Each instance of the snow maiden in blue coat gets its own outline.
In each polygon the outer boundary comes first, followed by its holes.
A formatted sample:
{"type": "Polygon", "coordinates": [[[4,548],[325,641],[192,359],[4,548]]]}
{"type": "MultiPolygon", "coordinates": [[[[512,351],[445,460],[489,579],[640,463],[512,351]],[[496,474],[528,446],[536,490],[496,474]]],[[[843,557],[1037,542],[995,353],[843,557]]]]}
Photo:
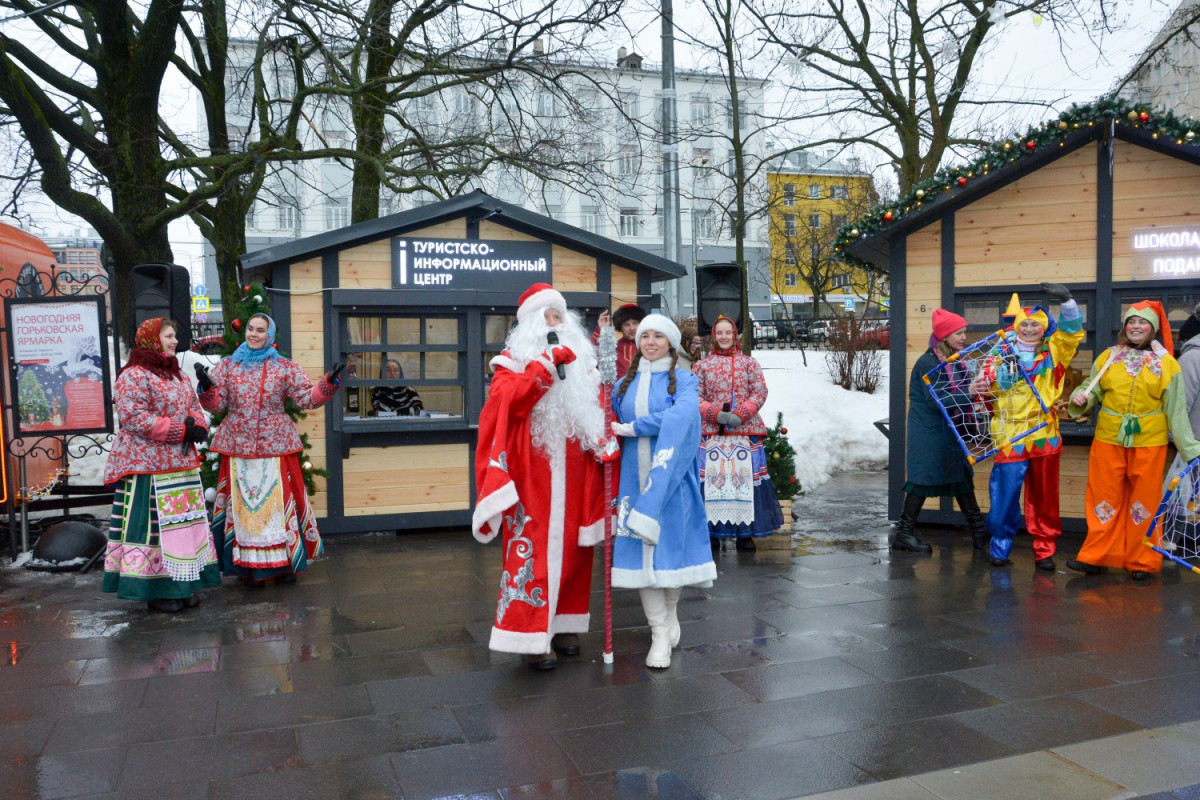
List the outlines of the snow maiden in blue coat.
{"type": "Polygon", "coordinates": [[[676,609],[682,586],[709,587],[716,576],[695,454],[700,444],[698,380],[688,371],[677,366],[681,332],[667,316],[649,313],[639,324],[636,337],[639,349],[624,380],[613,390],[613,406],[619,421],[613,422],[613,432],[623,438],[617,528],[614,541],[612,583],[615,588],[638,588],[653,638],[645,665],[658,669],[669,668],[672,648],[678,644],[680,632],[676,609]]]}

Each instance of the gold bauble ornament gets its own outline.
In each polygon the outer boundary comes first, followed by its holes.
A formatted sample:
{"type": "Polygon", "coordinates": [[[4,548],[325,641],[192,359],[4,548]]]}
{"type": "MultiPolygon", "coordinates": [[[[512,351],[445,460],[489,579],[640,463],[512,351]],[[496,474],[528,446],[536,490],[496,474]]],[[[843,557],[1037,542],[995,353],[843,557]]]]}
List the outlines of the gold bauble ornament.
{"type": "Polygon", "coordinates": [[[916,190],[915,195],[918,199],[922,199],[925,195],[925,191],[923,189],[920,189],[916,190]]]}
{"type": "Polygon", "coordinates": [[[1058,129],[1064,131],[1068,130],[1069,126],[1068,122],[1064,120],[1058,123],[1058,129]]]}
{"type": "Polygon", "coordinates": [[[1186,132],[1186,133],[1184,138],[1188,141],[1192,141],[1195,137],[1195,132],[1190,130],[1186,132]]]}
{"type": "Polygon", "coordinates": [[[310,471],[313,469],[313,465],[310,461],[306,461],[302,463],[302,468],[306,471],[310,471]]]}
{"type": "Polygon", "coordinates": [[[1127,119],[1131,122],[1136,122],[1138,119],[1138,113],[1135,111],[1130,111],[1127,115],[1127,119]]]}
{"type": "Polygon", "coordinates": [[[853,238],[857,238],[859,235],[859,231],[856,227],[850,231],[849,235],[853,238]]]}

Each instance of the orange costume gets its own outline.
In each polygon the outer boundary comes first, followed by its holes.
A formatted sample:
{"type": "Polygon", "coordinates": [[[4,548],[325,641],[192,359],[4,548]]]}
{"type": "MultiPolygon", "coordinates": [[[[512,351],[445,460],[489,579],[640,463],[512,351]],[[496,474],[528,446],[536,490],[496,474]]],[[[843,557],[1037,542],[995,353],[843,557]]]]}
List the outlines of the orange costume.
{"type": "Polygon", "coordinates": [[[1085,405],[1070,404],[1070,415],[1077,416],[1098,405],[1094,440],[1090,452],[1086,495],[1087,539],[1070,568],[1094,575],[1105,567],[1124,568],[1136,579],[1144,579],[1161,570],[1162,556],[1145,544],[1150,523],[1161,500],[1169,430],[1186,461],[1200,455],[1200,443],[1194,438],[1188,417],[1184,383],[1178,362],[1172,355],[1171,333],[1160,303],[1145,300],[1132,306],[1123,317],[1123,324],[1135,316],[1147,320],[1162,335],[1163,344],[1152,338],[1141,348],[1119,343],[1098,355],[1091,372],[1101,377],[1091,388],[1085,405]]]}

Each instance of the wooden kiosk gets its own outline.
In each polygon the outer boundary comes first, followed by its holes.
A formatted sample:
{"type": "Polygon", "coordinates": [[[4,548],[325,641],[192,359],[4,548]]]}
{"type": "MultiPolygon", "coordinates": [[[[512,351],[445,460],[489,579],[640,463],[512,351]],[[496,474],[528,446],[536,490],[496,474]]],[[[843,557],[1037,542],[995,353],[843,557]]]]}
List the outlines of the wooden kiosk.
{"type": "MultiPolygon", "coordinates": [[[[1057,317],[1058,307],[1039,291],[1042,280],[1069,285],[1084,314],[1087,337],[1068,371],[1063,398],[1087,376],[1096,353],[1114,343],[1123,311],[1141,299],[1161,300],[1176,333],[1200,297],[1200,125],[1115,99],[1068,111],[1062,117],[996,144],[976,164],[945,170],[898,201],[876,209],[840,231],[838,245],[851,258],[890,272],[891,288],[889,517],[898,518],[905,479],[906,410],[911,367],[928,346],[933,308],[951,309],[968,319],[969,342],[1002,328],[1001,316],[1013,291],[1018,291],[1023,306],[1041,304],[1057,317]]],[[[1086,531],[1084,495],[1093,425],[1075,425],[1060,411],[1064,443],[1060,476],[1061,510],[1065,530],[1086,531]]],[[[940,508],[927,506],[923,520],[960,523],[961,516],[945,498],[940,508]]],[[[977,496],[986,511],[991,461],[975,466],[977,496]]]]}
{"type": "Polygon", "coordinates": [[[247,254],[242,260],[243,279],[267,284],[279,345],[310,375],[319,375],[341,360],[347,364],[340,398],[299,423],[312,444],[308,459],[331,472],[313,499],[323,533],[349,532],[468,525],[475,494],[473,469],[478,419],[490,378],[488,361],[501,350],[515,315],[519,295],[534,282],[550,282],[590,324],[602,310],[649,299],[651,282],[682,277],[686,269],[673,262],[501,201],[478,191],[442,202],[247,254]],[[382,400],[405,387],[418,394],[423,408],[420,416],[399,416],[382,400]]]}

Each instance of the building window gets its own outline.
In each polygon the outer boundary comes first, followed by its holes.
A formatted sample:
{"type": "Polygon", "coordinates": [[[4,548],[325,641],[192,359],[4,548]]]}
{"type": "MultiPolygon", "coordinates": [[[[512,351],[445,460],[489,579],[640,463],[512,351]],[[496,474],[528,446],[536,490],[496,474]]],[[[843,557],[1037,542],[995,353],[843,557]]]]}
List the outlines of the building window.
{"type": "Polygon", "coordinates": [[[629,120],[636,120],[639,115],[639,95],[635,92],[620,92],[618,96],[621,113],[629,120]]]}
{"type": "Polygon", "coordinates": [[[301,211],[297,204],[293,201],[284,201],[284,203],[276,208],[277,222],[277,229],[282,230],[293,230],[301,228],[301,211]]]}
{"type": "Polygon", "coordinates": [[[796,273],[787,273],[785,276],[785,286],[789,288],[794,288],[798,286],[798,277],[796,273]]]}
{"type": "Polygon", "coordinates": [[[603,234],[603,220],[598,206],[594,205],[585,205],[581,207],[581,218],[580,227],[589,232],[597,234],[603,234]]]}
{"type": "Polygon", "coordinates": [[[245,226],[248,229],[254,229],[257,227],[256,222],[256,203],[252,202],[246,209],[245,226]]]}
{"type": "Polygon", "coordinates": [[[794,244],[789,243],[785,245],[785,263],[789,266],[796,266],[798,262],[796,250],[794,244]]]}
{"type": "Polygon", "coordinates": [[[809,214],[809,228],[816,229],[821,227],[821,221],[820,214],[809,214]]]}
{"type": "Polygon", "coordinates": [[[711,124],[711,103],[710,98],[706,95],[692,95],[691,102],[691,121],[694,128],[702,130],[709,128],[711,124]]]}
{"type": "Polygon", "coordinates": [[[624,208],[620,209],[619,224],[620,235],[626,237],[632,237],[641,235],[640,229],[639,210],[635,208],[624,208]]]}
{"type": "Polygon", "coordinates": [[[797,233],[797,228],[796,215],[792,214],[785,214],[783,218],[784,220],[784,234],[787,236],[795,236],[797,233]]]}
{"type": "Polygon", "coordinates": [[[831,217],[831,225],[835,230],[840,228],[847,223],[848,219],[847,215],[843,214],[833,214],[831,217]]]}
{"type": "Polygon", "coordinates": [[[326,197],[325,218],[326,229],[331,230],[338,229],[349,225],[350,217],[347,197],[326,197]]]}
{"type": "Polygon", "coordinates": [[[623,145],[620,149],[618,156],[618,174],[627,177],[636,175],[638,171],[639,155],[637,146],[631,145],[623,145]]]}
{"type": "Polygon", "coordinates": [[[810,258],[814,264],[820,261],[821,257],[822,248],[820,243],[815,242],[810,245],[810,258]]]}
{"type": "Polygon", "coordinates": [[[808,187],[808,198],[811,200],[816,200],[821,199],[821,188],[819,184],[810,184],[808,187]]]}
{"type": "Polygon", "coordinates": [[[714,216],[712,211],[693,211],[694,227],[695,225],[694,233],[696,238],[710,239],[714,237],[714,216]]]}
{"type": "Polygon", "coordinates": [[[407,417],[425,419],[463,418],[464,414],[466,341],[464,316],[411,315],[407,316],[346,316],[342,318],[340,360],[346,363],[343,409],[345,418],[361,419],[407,417]]]}
{"type": "Polygon", "coordinates": [[[786,206],[794,206],[796,202],[796,188],[794,183],[785,183],[783,186],[783,204],[786,206]]]}
{"type": "MultiPolygon", "coordinates": [[[[345,131],[337,130],[328,130],[324,132],[325,145],[329,150],[345,149],[347,145],[347,137],[345,131]]],[[[324,158],[324,163],[338,163],[338,157],[331,154],[324,158]]]]}
{"type": "Polygon", "coordinates": [[[831,187],[831,198],[835,200],[848,200],[848,187],[845,185],[835,185],[831,187]]]}
{"type": "Polygon", "coordinates": [[[839,274],[835,274],[832,278],[831,286],[833,289],[844,288],[848,288],[850,285],[850,273],[841,273],[839,274]]]}

